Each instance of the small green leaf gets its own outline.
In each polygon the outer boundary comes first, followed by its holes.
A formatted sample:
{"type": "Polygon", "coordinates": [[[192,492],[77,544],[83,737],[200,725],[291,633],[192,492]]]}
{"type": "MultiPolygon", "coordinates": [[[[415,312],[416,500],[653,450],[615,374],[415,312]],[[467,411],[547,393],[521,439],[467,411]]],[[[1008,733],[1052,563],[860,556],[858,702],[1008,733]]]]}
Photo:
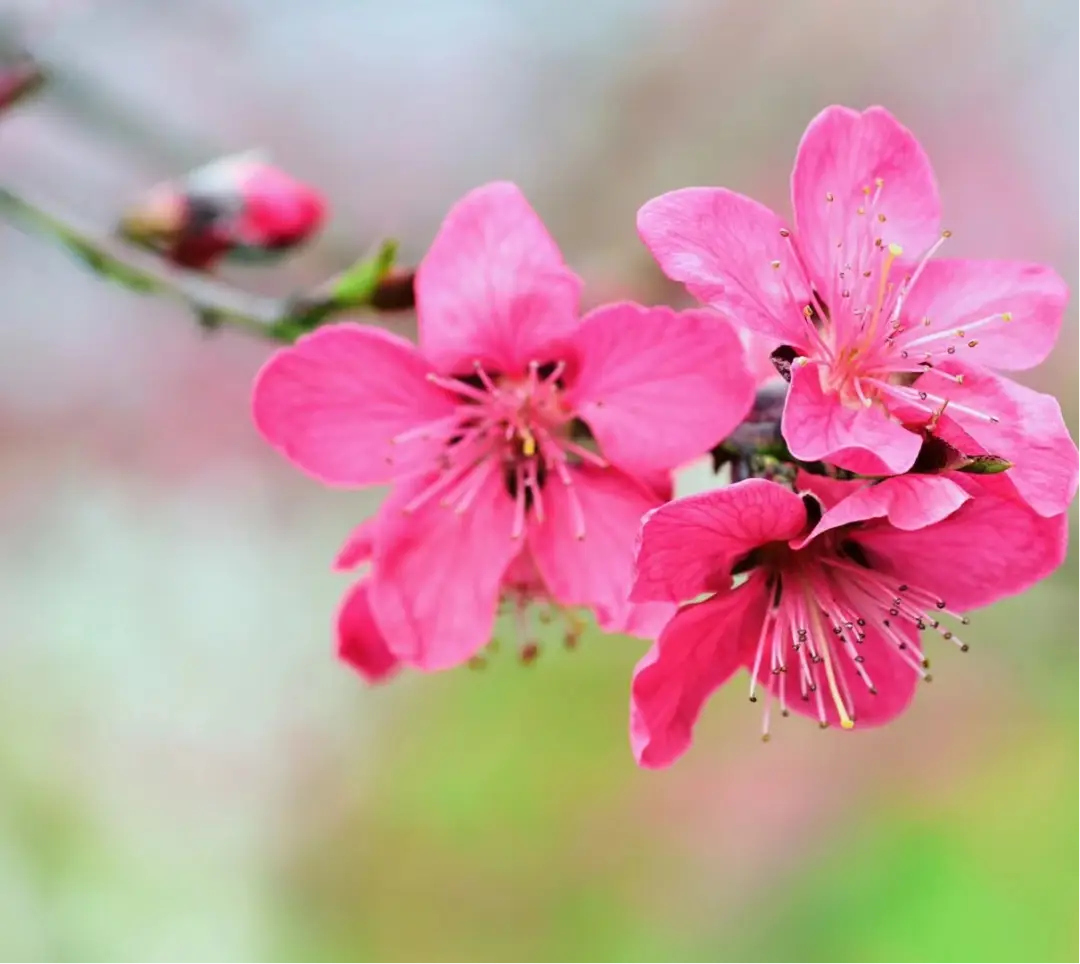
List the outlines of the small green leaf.
{"type": "Polygon", "coordinates": [[[964,462],[956,466],[954,470],[970,474],[983,475],[993,475],[1003,473],[1012,467],[1013,463],[1001,457],[993,455],[979,455],[966,457],[964,462]]]}
{"type": "Polygon", "coordinates": [[[332,300],[339,306],[360,306],[368,303],[381,281],[393,267],[397,252],[397,242],[389,240],[382,244],[375,256],[358,262],[341,274],[332,288],[332,300]]]}

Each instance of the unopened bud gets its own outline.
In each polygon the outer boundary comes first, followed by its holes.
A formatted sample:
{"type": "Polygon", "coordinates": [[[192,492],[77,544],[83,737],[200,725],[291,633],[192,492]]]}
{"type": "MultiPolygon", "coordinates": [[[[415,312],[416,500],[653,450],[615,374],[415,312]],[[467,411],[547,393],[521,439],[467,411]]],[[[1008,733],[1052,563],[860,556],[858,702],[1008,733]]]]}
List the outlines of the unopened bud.
{"type": "Polygon", "coordinates": [[[321,227],[325,216],[325,203],[319,191],[275,167],[254,152],[223,158],[196,170],[176,181],[158,184],[124,211],[117,230],[128,241],[153,250],[177,265],[198,270],[209,269],[221,259],[251,262],[271,260],[309,240],[321,227]]]}
{"type": "Polygon", "coordinates": [[[963,463],[955,466],[955,471],[978,475],[995,475],[1006,471],[1012,467],[1013,463],[1006,459],[995,455],[978,455],[966,457],[963,463]]]}

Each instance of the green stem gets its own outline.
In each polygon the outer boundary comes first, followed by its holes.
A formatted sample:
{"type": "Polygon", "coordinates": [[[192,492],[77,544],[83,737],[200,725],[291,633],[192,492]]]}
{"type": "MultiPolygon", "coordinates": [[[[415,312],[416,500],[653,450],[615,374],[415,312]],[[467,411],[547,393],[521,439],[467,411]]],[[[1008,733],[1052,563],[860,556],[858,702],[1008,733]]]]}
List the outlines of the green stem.
{"type": "MultiPolygon", "coordinates": [[[[173,267],[156,256],[113,238],[103,238],[47,205],[0,185],[0,215],[18,226],[59,243],[98,276],[137,293],[154,295],[181,303],[193,311],[200,325],[210,330],[228,326],[271,341],[290,342],[342,312],[364,308],[378,310],[392,299],[381,297],[384,283],[400,288],[411,283],[411,276],[391,272],[397,243],[386,240],[371,259],[361,261],[309,297],[267,298],[245,292],[203,275],[173,267]]],[[[394,299],[393,310],[409,307],[407,296],[394,299]]]]}

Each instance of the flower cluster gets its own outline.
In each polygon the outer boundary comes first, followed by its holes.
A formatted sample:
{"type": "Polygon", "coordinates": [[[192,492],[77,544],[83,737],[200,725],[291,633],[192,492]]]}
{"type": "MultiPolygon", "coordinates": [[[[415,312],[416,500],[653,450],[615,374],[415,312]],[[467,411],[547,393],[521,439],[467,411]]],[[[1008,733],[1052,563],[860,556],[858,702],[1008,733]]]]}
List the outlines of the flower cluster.
{"type": "Polygon", "coordinates": [[[254,387],[254,418],[265,438],[301,469],[329,486],[391,486],[379,513],[353,533],[337,560],[339,569],[366,568],[338,611],[339,653],[371,682],[388,678],[404,665],[432,672],[480,659],[501,608],[515,617],[523,661],[538,653],[533,621],[562,620],[571,646],[582,631],[577,609],[591,610],[601,629],[655,639],[631,683],[631,743],[641,766],[667,766],[688,747],[696,718],[709,694],[742,667],[750,671],[749,698],[765,702],[765,736],[772,707],[847,729],[884,723],[903,711],[930,666],[923,638],[939,636],[963,649],[961,613],[1024,590],[1059,566],[1065,552],[1067,508],[1077,489],[1078,455],[1055,401],[999,374],[1038,365],[1054,345],[1068,293],[1062,279],[1043,265],[941,259],[940,202],[930,164],[915,137],[885,111],[832,107],[814,119],[800,144],[792,178],[792,222],[725,188],[689,188],[655,198],[638,212],[638,233],[663,270],[703,304],[694,311],[611,303],[578,317],[581,283],[518,188],[502,182],[475,189],[452,209],[415,275],[418,345],[369,326],[349,323],[321,327],[268,360],[254,387]],[[746,444],[761,368],[747,346],[764,347],[786,391],[774,439],[746,444]],[[709,452],[740,467],[730,485],[672,502],[673,471],[709,452]]]}

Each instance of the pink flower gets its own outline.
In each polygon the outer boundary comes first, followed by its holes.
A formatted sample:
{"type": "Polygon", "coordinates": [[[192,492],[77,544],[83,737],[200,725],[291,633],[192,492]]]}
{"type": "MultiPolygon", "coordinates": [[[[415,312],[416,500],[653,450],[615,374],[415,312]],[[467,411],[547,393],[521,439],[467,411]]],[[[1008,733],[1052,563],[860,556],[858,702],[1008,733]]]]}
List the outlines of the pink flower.
{"type": "Polygon", "coordinates": [[[577,319],[580,284],[524,197],[513,184],[495,183],[471,192],[452,209],[416,274],[419,347],[376,328],[346,323],[319,329],[273,357],[259,374],[254,393],[254,420],[267,439],[299,467],[327,484],[352,487],[395,482],[379,522],[368,603],[397,658],[424,669],[441,669],[466,661],[487,644],[508,568],[525,548],[550,596],[564,606],[590,606],[606,628],[623,629],[633,614],[626,598],[631,579],[633,541],[641,515],[664,500],[672,469],[707,450],[736,425],[751,405],[754,386],[735,330],[711,313],[613,303],[577,319]]]}
{"type": "Polygon", "coordinates": [[[1065,558],[1066,515],[1047,520],[1014,499],[997,496],[974,480],[911,475],[867,487],[812,479],[815,494],[798,495],[775,483],[754,479],[666,504],[646,517],[642,527],[632,599],[674,602],[712,592],[711,598],[682,606],[636,669],[632,685],[631,740],[641,766],[666,767],[689,747],[693,727],[706,698],[743,666],[751,671],[750,698],[756,700],[760,686],[786,716],[790,710],[845,728],[882,725],[907,708],[919,679],[930,679],[918,632],[929,629],[964,649],[968,647],[938,620],[1024,590],[1053,570],[1065,558]],[[731,588],[736,574],[748,574],[741,586],[731,588]]]}
{"type": "MultiPolygon", "coordinates": [[[[517,653],[523,664],[533,663],[540,653],[541,627],[561,627],[563,644],[569,649],[576,648],[585,626],[576,614],[553,599],[528,550],[523,548],[507,567],[500,587],[499,606],[512,620],[517,653]]],[[[366,572],[348,591],[337,613],[336,624],[339,657],[371,684],[384,682],[396,675],[404,663],[391,650],[372,610],[370,598],[374,576],[366,572]]],[[[335,568],[342,572],[366,566],[374,557],[380,521],[385,515],[363,522],[351,535],[335,561],[335,568]]],[[[676,609],[673,605],[665,603],[630,604],[621,630],[630,635],[654,638],[676,609]]],[[[472,656],[469,661],[470,666],[479,667],[485,664],[484,656],[472,656]]]]}
{"type": "Polygon", "coordinates": [[[1013,461],[1012,482],[1037,512],[1048,517],[1063,512],[1077,490],[1078,458],[1056,402],[993,372],[1029,369],[1045,359],[1055,343],[1068,293],[1063,280],[1046,266],[1014,262],[934,259],[950,232],[941,232],[938,192],[928,158],[914,136],[879,106],[861,113],[831,106],[811,122],[800,144],[792,177],[793,228],[761,204],[725,189],[688,188],[649,201],[637,215],[640,235],[669,278],[685,283],[690,293],[779,346],[775,358],[794,364],[782,428],[790,452],[801,461],[825,460],[865,475],[901,474],[912,466],[920,449],[920,427],[952,421],[988,452],[1013,461]]]}

